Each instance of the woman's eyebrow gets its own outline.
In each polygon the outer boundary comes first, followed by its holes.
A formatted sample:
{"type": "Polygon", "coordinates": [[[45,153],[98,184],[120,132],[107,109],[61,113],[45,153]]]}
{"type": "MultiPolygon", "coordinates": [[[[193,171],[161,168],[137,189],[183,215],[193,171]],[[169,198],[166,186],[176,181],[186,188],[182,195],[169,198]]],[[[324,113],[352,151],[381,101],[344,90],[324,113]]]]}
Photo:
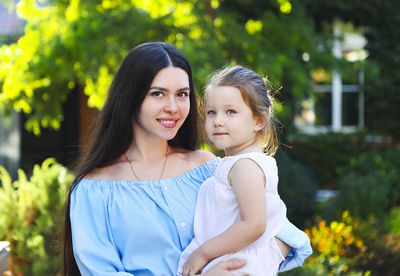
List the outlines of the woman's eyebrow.
{"type": "Polygon", "coordinates": [[[165,91],[168,91],[168,89],[162,87],[156,86],[152,86],[154,87],[150,87],[149,90],[153,90],[153,89],[165,91]]]}
{"type": "MultiPolygon", "coordinates": [[[[157,86],[153,86],[148,89],[150,90],[155,90],[168,91],[168,89],[166,88],[161,87],[157,86]]],[[[184,87],[177,90],[178,91],[183,91],[190,90],[190,88],[188,87],[184,87]]]]}

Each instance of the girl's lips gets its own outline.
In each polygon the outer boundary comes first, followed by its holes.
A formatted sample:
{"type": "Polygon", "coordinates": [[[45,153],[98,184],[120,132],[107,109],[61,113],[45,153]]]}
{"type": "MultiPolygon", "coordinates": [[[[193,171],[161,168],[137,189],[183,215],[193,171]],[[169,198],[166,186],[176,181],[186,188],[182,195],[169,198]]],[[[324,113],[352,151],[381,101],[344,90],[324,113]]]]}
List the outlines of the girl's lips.
{"type": "Polygon", "coordinates": [[[164,127],[169,128],[173,128],[177,125],[178,119],[157,119],[158,122],[164,127]]]}
{"type": "Polygon", "coordinates": [[[228,135],[228,133],[223,133],[217,132],[219,133],[215,133],[213,134],[219,136],[222,135],[228,135]]]}

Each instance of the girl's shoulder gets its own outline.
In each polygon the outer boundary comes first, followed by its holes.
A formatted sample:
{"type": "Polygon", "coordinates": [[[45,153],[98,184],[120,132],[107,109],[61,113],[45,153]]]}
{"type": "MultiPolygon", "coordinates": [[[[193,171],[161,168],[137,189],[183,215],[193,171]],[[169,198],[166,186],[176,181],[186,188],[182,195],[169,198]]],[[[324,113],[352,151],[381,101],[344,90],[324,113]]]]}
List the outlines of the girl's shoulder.
{"type": "Polygon", "coordinates": [[[260,152],[249,152],[232,156],[224,157],[222,163],[220,167],[221,172],[226,174],[226,176],[230,174],[232,170],[237,171],[237,170],[242,171],[264,171],[264,175],[268,170],[269,173],[276,168],[276,161],[274,157],[265,154],[260,152]]]}
{"type": "Polygon", "coordinates": [[[239,161],[242,160],[253,160],[253,162],[255,162],[259,164],[262,163],[268,163],[266,164],[272,163],[276,163],[276,161],[274,157],[264,154],[266,153],[258,152],[246,152],[248,153],[237,154],[239,155],[228,156],[223,158],[223,162],[228,164],[233,165],[239,161]]]}

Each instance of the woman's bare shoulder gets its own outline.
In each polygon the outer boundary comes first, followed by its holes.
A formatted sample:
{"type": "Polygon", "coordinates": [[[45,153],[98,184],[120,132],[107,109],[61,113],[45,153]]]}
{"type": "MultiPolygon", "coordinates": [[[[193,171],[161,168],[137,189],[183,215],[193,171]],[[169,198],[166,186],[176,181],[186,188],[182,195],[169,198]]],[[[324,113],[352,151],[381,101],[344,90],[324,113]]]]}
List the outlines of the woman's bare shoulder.
{"type": "Polygon", "coordinates": [[[116,163],[100,168],[98,168],[94,170],[87,174],[84,178],[90,179],[105,180],[114,180],[125,179],[126,177],[130,177],[128,175],[125,177],[127,173],[124,162],[116,162],[116,163]]]}
{"type": "Polygon", "coordinates": [[[189,150],[175,149],[175,153],[176,153],[178,158],[187,163],[191,164],[192,168],[196,167],[215,158],[215,155],[205,150],[199,150],[191,151],[189,150]]]}
{"type": "Polygon", "coordinates": [[[192,151],[191,154],[193,155],[193,159],[199,163],[200,164],[207,162],[215,158],[215,155],[208,151],[204,150],[195,150],[197,151],[192,151]]]}
{"type": "Polygon", "coordinates": [[[84,178],[89,179],[107,179],[107,177],[106,176],[110,174],[108,173],[106,168],[98,168],[94,170],[85,175],[84,178]]]}

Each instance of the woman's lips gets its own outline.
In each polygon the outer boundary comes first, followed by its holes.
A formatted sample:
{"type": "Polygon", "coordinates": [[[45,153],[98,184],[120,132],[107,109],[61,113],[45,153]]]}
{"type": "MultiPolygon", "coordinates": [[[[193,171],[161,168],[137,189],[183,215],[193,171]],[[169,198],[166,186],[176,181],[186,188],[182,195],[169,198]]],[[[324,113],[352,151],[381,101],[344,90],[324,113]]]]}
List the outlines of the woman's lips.
{"type": "Polygon", "coordinates": [[[157,119],[157,120],[163,127],[168,128],[173,128],[177,125],[178,119],[157,119]]]}

